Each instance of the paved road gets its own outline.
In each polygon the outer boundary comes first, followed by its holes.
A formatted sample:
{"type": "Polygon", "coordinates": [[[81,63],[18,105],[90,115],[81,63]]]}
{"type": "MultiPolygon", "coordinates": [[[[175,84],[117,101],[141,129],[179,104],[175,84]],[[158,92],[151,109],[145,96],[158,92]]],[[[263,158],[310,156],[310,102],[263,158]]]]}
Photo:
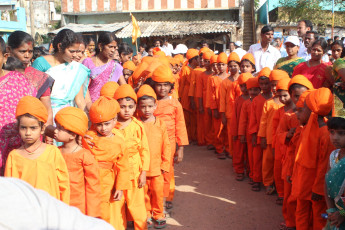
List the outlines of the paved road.
{"type": "Polygon", "coordinates": [[[235,181],[235,174],[232,169],[232,162],[230,159],[222,160],[217,159],[212,151],[206,150],[206,147],[201,147],[193,145],[185,148],[185,152],[184,161],[179,165],[175,166],[176,188],[174,206],[171,212],[171,218],[168,219],[168,225],[167,229],[172,229],[181,230],[186,229],[209,230],[228,230],[232,229],[237,230],[274,230],[279,229],[279,223],[283,220],[281,212],[281,206],[275,205],[276,195],[270,196],[265,195],[264,190],[257,192],[252,191],[247,179],[241,182],[235,181]]]}

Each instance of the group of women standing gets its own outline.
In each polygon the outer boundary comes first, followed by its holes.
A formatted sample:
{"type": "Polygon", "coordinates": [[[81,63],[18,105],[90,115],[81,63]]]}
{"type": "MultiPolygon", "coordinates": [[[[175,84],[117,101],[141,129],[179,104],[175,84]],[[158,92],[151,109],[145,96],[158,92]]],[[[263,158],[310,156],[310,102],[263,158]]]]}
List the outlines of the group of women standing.
{"type": "MultiPolygon", "coordinates": [[[[15,31],[9,36],[7,46],[0,36],[0,65],[5,67],[1,69],[0,78],[0,166],[0,175],[3,175],[3,168],[8,154],[12,149],[17,148],[21,145],[21,140],[19,135],[15,117],[16,107],[18,102],[23,96],[30,95],[39,98],[48,110],[49,116],[46,126],[53,124],[54,115],[61,109],[68,106],[74,106],[82,109],[87,113],[92,103],[99,97],[102,86],[109,81],[113,81],[117,82],[121,85],[126,83],[122,74],[123,69],[121,64],[131,58],[133,51],[129,45],[125,43],[118,45],[114,34],[106,32],[100,34],[96,48],[96,52],[94,56],[87,58],[84,55],[86,45],[82,36],[68,29],[64,29],[57,34],[52,43],[54,50],[53,54],[40,57],[31,63],[34,47],[34,41],[30,34],[20,31],[15,31]],[[6,62],[9,55],[11,58],[11,71],[6,70],[6,62]],[[114,60],[115,52],[119,52],[120,60],[114,60]]],[[[45,141],[52,144],[52,139],[46,137],[45,141]]]]}

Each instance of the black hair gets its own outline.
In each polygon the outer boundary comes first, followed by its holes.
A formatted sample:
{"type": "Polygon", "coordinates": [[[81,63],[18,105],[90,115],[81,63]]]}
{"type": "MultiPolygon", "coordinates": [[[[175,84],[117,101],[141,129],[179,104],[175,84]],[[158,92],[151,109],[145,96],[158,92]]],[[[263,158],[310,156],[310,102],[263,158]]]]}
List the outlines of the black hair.
{"type": "Polygon", "coordinates": [[[291,95],[293,90],[302,88],[306,88],[307,90],[309,89],[305,86],[297,83],[295,83],[291,85],[288,89],[290,95],[291,95]]]}
{"type": "Polygon", "coordinates": [[[31,42],[33,47],[34,45],[34,40],[31,35],[25,32],[21,31],[14,31],[13,34],[12,32],[8,38],[8,45],[11,49],[15,49],[19,47],[24,43],[27,43],[31,42]]]}
{"type": "Polygon", "coordinates": [[[17,119],[18,128],[19,128],[20,120],[22,117],[26,117],[36,119],[38,121],[41,128],[42,129],[44,125],[44,122],[40,121],[39,120],[38,118],[28,113],[25,113],[25,114],[18,116],[17,119]]]}
{"type": "Polygon", "coordinates": [[[88,46],[92,40],[95,44],[96,43],[95,39],[91,36],[82,36],[84,37],[84,41],[88,46]]]}
{"type": "Polygon", "coordinates": [[[168,42],[168,40],[169,39],[165,38],[163,39],[163,43],[166,42],[168,42]]]}
{"type": "Polygon", "coordinates": [[[328,129],[338,130],[340,129],[344,129],[345,131],[345,118],[339,117],[331,117],[328,121],[327,123],[328,129]]]}
{"type": "Polygon", "coordinates": [[[161,44],[163,42],[158,38],[156,39],[155,39],[153,43],[157,42],[158,40],[161,44]]]}
{"type": "Polygon", "coordinates": [[[345,48],[343,42],[344,41],[338,40],[337,40],[333,42],[330,47],[331,47],[331,50],[334,45],[338,45],[341,46],[342,49],[341,58],[345,57],[345,48]]]}
{"type": "Polygon", "coordinates": [[[251,61],[247,59],[243,59],[242,61],[241,59],[240,66],[244,60],[245,61],[249,62],[252,66],[253,70],[252,73],[256,72],[256,68],[255,64],[251,62],[251,61]]]}
{"type": "Polygon", "coordinates": [[[6,64],[5,64],[3,69],[10,71],[26,70],[25,69],[25,67],[23,63],[18,59],[14,57],[8,57],[6,64]]]}
{"type": "Polygon", "coordinates": [[[47,53],[40,47],[34,47],[33,52],[33,56],[32,60],[34,60],[41,56],[47,55],[47,53]]]}
{"type": "Polygon", "coordinates": [[[264,34],[271,31],[274,32],[274,31],[273,27],[269,25],[265,25],[261,30],[261,34],[264,34]]]}
{"type": "Polygon", "coordinates": [[[315,39],[318,40],[319,39],[319,35],[317,31],[314,31],[310,30],[312,31],[307,31],[306,34],[314,34],[315,39]]]}
{"type": "Polygon", "coordinates": [[[102,47],[109,44],[113,41],[116,41],[117,42],[115,34],[110,32],[101,32],[99,35],[96,48],[95,51],[96,49],[96,54],[99,54],[100,50],[99,50],[98,46],[100,43],[102,47]]]}
{"type": "Polygon", "coordinates": [[[312,44],[312,48],[314,45],[320,45],[324,53],[324,55],[327,51],[328,44],[327,43],[325,39],[322,38],[317,40],[312,44]]]}
{"type": "Polygon", "coordinates": [[[78,38],[78,43],[86,45],[84,46],[86,47],[88,43],[86,41],[81,33],[76,33],[76,34],[78,38]]]}
{"type": "Polygon", "coordinates": [[[229,47],[231,43],[232,44],[235,46],[236,46],[235,43],[236,42],[229,42],[229,47]]]}
{"type": "MultiPolygon", "coordinates": [[[[170,82],[165,82],[169,84],[171,88],[169,92],[170,93],[172,93],[173,88],[174,90],[175,84],[170,82]]],[[[159,83],[157,82],[156,82],[151,79],[151,85],[150,85],[154,90],[155,84],[159,83]]]]}
{"type": "Polygon", "coordinates": [[[120,44],[118,50],[120,56],[121,58],[121,54],[128,55],[133,53],[133,50],[129,44],[125,42],[124,42],[120,44]]]}
{"type": "Polygon", "coordinates": [[[304,22],[307,29],[309,26],[310,30],[313,30],[313,23],[309,20],[301,20],[298,22],[304,22]]]}
{"type": "Polygon", "coordinates": [[[145,51],[147,47],[146,43],[143,43],[138,46],[141,47],[145,49],[145,51]]]}
{"type": "Polygon", "coordinates": [[[340,37],[337,35],[335,37],[334,35],[334,40],[336,40],[340,37]]]}
{"type": "Polygon", "coordinates": [[[55,53],[59,52],[59,49],[58,44],[61,44],[60,49],[63,51],[67,48],[74,44],[79,42],[79,39],[76,33],[69,29],[64,29],[60,31],[59,31],[57,35],[55,37],[53,41],[53,45],[54,51],[55,53]]]}
{"type": "Polygon", "coordinates": [[[190,63],[195,59],[196,61],[197,59],[199,56],[200,55],[196,56],[188,60],[189,64],[190,63]]]}
{"type": "Polygon", "coordinates": [[[2,37],[0,35],[0,48],[3,55],[6,53],[6,44],[2,37]]]}
{"type": "Polygon", "coordinates": [[[136,104],[135,100],[133,98],[129,97],[124,97],[126,98],[119,98],[118,101],[121,100],[125,99],[127,101],[131,101],[131,100],[136,104]]]}
{"type": "Polygon", "coordinates": [[[147,99],[152,100],[155,102],[156,102],[156,99],[154,97],[145,95],[139,98],[138,99],[138,103],[143,100],[149,100],[147,99]]]}
{"type": "Polygon", "coordinates": [[[156,47],[150,46],[146,46],[145,51],[148,52],[149,52],[150,49],[154,49],[156,47]]]}
{"type": "Polygon", "coordinates": [[[233,61],[235,60],[230,60],[230,61],[229,60],[227,64],[228,66],[230,62],[235,62],[236,63],[240,66],[241,64],[241,62],[233,61]]]}

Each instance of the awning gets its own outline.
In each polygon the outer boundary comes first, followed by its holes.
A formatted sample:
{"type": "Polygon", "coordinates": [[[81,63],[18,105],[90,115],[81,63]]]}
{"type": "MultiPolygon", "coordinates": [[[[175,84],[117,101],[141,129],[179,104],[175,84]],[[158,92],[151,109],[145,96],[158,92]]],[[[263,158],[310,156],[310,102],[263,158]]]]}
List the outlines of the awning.
{"type": "MultiPolygon", "coordinates": [[[[206,21],[151,21],[153,22],[145,21],[139,21],[138,23],[142,34],[141,37],[167,36],[176,36],[197,34],[218,33],[224,33],[235,32],[236,28],[237,22],[229,21],[210,21],[204,20],[206,21]]],[[[119,31],[115,33],[118,38],[128,38],[132,37],[132,22],[119,31]]]]}
{"type": "Polygon", "coordinates": [[[76,33],[101,32],[105,31],[106,32],[115,32],[121,29],[129,24],[131,22],[118,22],[120,23],[102,24],[78,24],[70,23],[63,27],[53,31],[52,31],[47,34],[56,34],[63,29],[70,29],[76,33]]]}

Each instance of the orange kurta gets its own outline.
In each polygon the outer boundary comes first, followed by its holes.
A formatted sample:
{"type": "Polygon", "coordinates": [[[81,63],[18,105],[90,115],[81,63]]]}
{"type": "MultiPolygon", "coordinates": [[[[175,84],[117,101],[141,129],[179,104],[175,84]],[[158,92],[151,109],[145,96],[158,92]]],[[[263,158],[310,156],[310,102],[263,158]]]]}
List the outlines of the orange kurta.
{"type": "MultiPolygon", "coordinates": [[[[264,104],[266,100],[262,95],[263,94],[259,94],[258,96],[253,99],[251,106],[251,111],[249,122],[249,133],[251,136],[255,135],[259,132],[260,122],[264,104]]],[[[260,139],[261,138],[257,137],[257,145],[253,147],[253,181],[256,182],[261,182],[262,180],[262,150],[260,144],[260,139]]],[[[247,141],[251,141],[253,139],[251,139],[247,141]]]]}
{"type": "Polygon", "coordinates": [[[272,152],[273,129],[273,118],[275,113],[279,108],[283,106],[283,104],[278,104],[274,101],[273,97],[265,102],[263,107],[262,114],[260,121],[260,125],[258,135],[258,137],[266,138],[267,142],[267,148],[263,150],[262,167],[262,171],[263,183],[265,186],[269,186],[273,184],[274,182],[274,158],[272,152]]]}
{"type": "Polygon", "coordinates": [[[155,219],[159,219],[164,217],[163,200],[164,195],[163,191],[164,183],[164,179],[162,174],[162,170],[169,173],[170,168],[171,154],[171,150],[169,138],[166,126],[164,122],[161,119],[157,118],[154,122],[143,123],[147,137],[149,145],[150,155],[150,167],[147,173],[147,182],[145,186],[145,201],[147,213],[148,218],[152,217],[155,219]]]}
{"type": "Polygon", "coordinates": [[[25,181],[33,186],[34,188],[44,190],[57,199],[69,204],[70,198],[70,190],[68,170],[65,161],[62,156],[60,151],[56,146],[46,144],[46,148],[42,154],[35,159],[29,159],[23,156],[16,150],[10,152],[6,162],[5,171],[5,177],[11,177],[18,178],[25,181]]]}
{"type": "Polygon", "coordinates": [[[82,149],[78,151],[73,153],[62,153],[66,163],[69,172],[70,186],[71,192],[70,201],[70,205],[79,208],[81,212],[87,215],[94,217],[101,217],[100,207],[101,208],[100,180],[99,167],[97,162],[94,157],[90,151],[85,149],[82,149]]]}
{"type": "Polygon", "coordinates": [[[170,166],[169,173],[164,173],[164,196],[169,198],[166,199],[170,202],[173,198],[174,190],[175,185],[173,164],[176,151],[176,145],[181,146],[188,145],[188,137],[183,113],[183,109],[180,103],[175,99],[170,99],[166,100],[157,100],[157,107],[154,113],[154,115],[164,121],[166,125],[170,142],[171,149],[171,153],[170,166]]]}
{"type": "Polygon", "coordinates": [[[118,227],[119,223],[115,220],[113,215],[110,213],[116,213],[115,203],[119,201],[112,201],[112,197],[114,192],[113,189],[115,186],[115,190],[125,190],[130,188],[129,171],[129,167],[128,154],[123,135],[119,131],[115,129],[112,130],[113,136],[107,137],[99,136],[96,131],[91,129],[87,133],[87,135],[91,136],[93,141],[95,145],[91,149],[91,151],[99,165],[100,178],[101,192],[101,218],[106,221],[110,223],[115,227],[118,227]]]}

